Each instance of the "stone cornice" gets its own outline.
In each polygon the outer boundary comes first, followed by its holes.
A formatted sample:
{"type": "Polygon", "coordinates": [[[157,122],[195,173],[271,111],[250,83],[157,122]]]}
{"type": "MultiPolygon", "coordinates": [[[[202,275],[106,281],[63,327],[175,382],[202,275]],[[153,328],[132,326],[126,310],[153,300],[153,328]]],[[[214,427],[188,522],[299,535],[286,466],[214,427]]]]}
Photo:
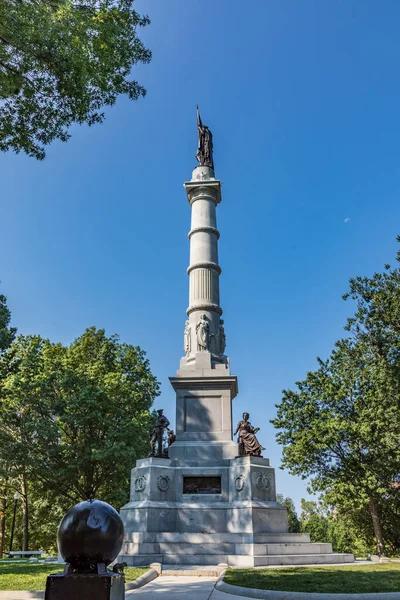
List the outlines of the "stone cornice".
{"type": "Polygon", "coordinates": [[[188,266],[187,270],[188,276],[194,270],[198,268],[212,269],[216,271],[219,274],[221,274],[221,268],[217,263],[209,262],[203,262],[199,263],[196,263],[188,266]]]}
{"type": "Polygon", "coordinates": [[[221,202],[221,182],[218,180],[199,180],[193,181],[183,183],[188,196],[188,200],[190,204],[197,199],[201,199],[203,196],[214,201],[217,204],[221,202]],[[193,192],[197,192],[196,196],[193,192]]]}
{"type": "Polygon", "coordinates": [[[190,376],[188,372],[188,377],[170,377],[169,379],[174,389],[188,389],[192,390],[197,389],[203,390],[208,389],[230,389],[232,395],[232,399],[238,394],[238,384],[237,377],[232,375],[224,376],[218,375],[216,370],[216,375],[211,377],[206,376],[197,377],[199,376],[190,376]]]}
{"type": "Polygon", "coordinates": [[[238,377],[235,375],[221,375],[219,371],[216,368],[215,372],[215,376],[196,376],[190,375],[190,370],[187,371],[188,375],[184,377],[168,377],[172,384],[178,386],[176,387],[186,388],[189,381],[191,385],[197,385],[198,387],[219,385],[225,387],[236,386],[238,377]]]}
{"type": "Polygon", "coordinates": [[[193,234],[200,232],[211,233],[216,235],[217,239],[219,239],[220,235],[219,231],[215,228],[210,226],[205,226],[201,227],[197,227],[193,229],[190,230],[188,234],[189,240],[193,234]]]}

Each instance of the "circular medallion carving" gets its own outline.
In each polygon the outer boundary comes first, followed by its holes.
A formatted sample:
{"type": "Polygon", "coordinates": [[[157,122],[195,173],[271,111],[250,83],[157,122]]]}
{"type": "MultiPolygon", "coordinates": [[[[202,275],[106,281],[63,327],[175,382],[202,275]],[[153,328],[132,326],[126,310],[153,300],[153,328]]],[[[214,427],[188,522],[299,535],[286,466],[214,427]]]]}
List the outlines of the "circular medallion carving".
{"type": "Polygon", "coordinates": [[[170,480],[168,476],[164,475],[160,475],[157,479],[157,485],[160,490],[161,491],[165,491],[169,488],[170,480]]]}
{"type": "Polygon", "coordinates": [[[256,483],[256,487],[260,490],[265,490],[270,488],[271,486],[271,480],[270,476],[264,473],[260,472],[259,471],[256,475],[255,479],[256,483]]]}
{"type": "Polygon", "coordinates": [[[146,486],[146,480],[145,476],[141,475],[138,475],[134,480],[133,487],[134,485],[134,490],[137,492],[143,492],[146,486]]]}
{"type": "Polygon", "coordinates": [[[239,475],[234,478],[234,483],[236,491],[242,491],[244,487],[244,479],[243,475],[239,475]]]}

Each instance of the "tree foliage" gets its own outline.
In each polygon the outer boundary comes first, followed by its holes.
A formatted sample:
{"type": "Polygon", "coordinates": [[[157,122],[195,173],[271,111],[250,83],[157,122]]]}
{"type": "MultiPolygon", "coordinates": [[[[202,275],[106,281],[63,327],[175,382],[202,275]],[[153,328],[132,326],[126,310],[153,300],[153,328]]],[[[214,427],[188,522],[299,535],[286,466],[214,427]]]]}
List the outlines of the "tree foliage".
{"type": "Polygon", "coordinates": [[[328,517],[320,504],[315,501],[313,501],[302,499],[301,502],[301,515],[300,513],[301,531],[304,532],[309,533],[311,542],[315,542],[318,543],[331,541],[328,536],[329,524],[328,517]]]}
{"type": "Polygon", "coordinates": [[[374,552],[374,545],[373,530],[370,518],[366,527],[364,522],[361,528],[354,522],[353,515],[348,513],[340,513],[336,508],[331,510],[325,501],[313,501],[301,499],[301,508],[300,523],[301,531],[309,534],[311,542],[328,542],[332,544],[333,551],[345,553],[352,553],[359,557],[365,558],[368,554],[374,552]]]}
{"type": "Polygon", "coordinates": [[[30,156],[43,160],[46,146],[56,139],[66,141],[69,137],[69,127],[74,123],[93,125],[104,120],[103,108],[114,104],[121,93],[133,100],[145,95],[145,89],[136,81],[130,79],[131,68],[136,64],[149,62],[152,54],[144,46],[137,34],[137,29],[150,23],[148,17],[141,17],[132,7],[134,0],[0,0],[0,150],[25,151],[30,156]]]}
{"type": "Polygon", "coordinates": [[[283,465],[293,474],[306,478],[310,477],[312,490],[324,493],[328,502],[345,512],[359,514],[368,510],[378,544],[378,552],[383,553],[385,540],[393,537],[382,518],[384,514],[395,513],[400,503],[399,475],[400,471],[400,316],[400,269],[386,265],[384,273],[376,273],[371,277],[358,277],[350,280],[350,290],[343,298],[355,300],[356,312],[348,321],[346,328],[350,336],[337,342],[328,360],[318,359],[318,370],[307,373],[305,380],[297,382],[297,391],[284,390],[282,401],[277,407],[277,416],[272,422],[278,430],[277,439],[283,446],[283,465]]]}
{"type": "Polygon", "coordinates": [[[277,501],[288,510],[288,531],[292,533],[303,532],[309,534],[311,543],[331,542],[334,552],[351,553],[364,558],[374,552],[374,533],[370,518],[368,519],[368,514],[365,510],[363,515],[354,515],[354,513],[339,512],[336,508],[331,508],[322,497],[318,501],[301,499],[301,512],[299,517],[293,501],[290,497],[285,497],[281,494],[277,494],[277,501]]]}
{"type": "Polygon", "coordinates": [[[0,459],[10,475],[26,474],[28,482],[37,482],[45,493],[65,496],[70,504],[80,500],[97,496],[120,507],[128,498],[130,470],[138,457],[147,454],[150,411],[153,400],[158,394],[159,385],[150,371],[149,364],[140,348],[119,342],[118,336],[107,337],[104,331],[90,328],[68,347],[52,343],[37,336],[19,337],[0,360],[0,375],[2,382],[0,393],[0,459]]]}
{"type": "MultiPolygon", "coordinates": [[[[16,333],[16,328],[10,327],[11,317],[11,313],[7,305],[7,300],[4,295],[0,295],[0,356],[4,353],[14,340],[16,333]]],[[[8,503],[7,495],[10,485],[7,477],[1,476],[2,472],[4,476],[4,468],[2,468],[1,457],[0,459],[0,558],[2,557],[4,549],[5,535],[5,522],[8,503]]]]}
{"type": "Polygon", "coordinates": [[[11,317],[11,313],[7,305],[7,300],[4,295],[0,294],[0,353],[4,352],[10,345],[13,341],[15,337],[16,333],[16,328],[10,327],[11,317]]]}
{"type": "Polygon", "coordinates": [[[281,504],[287,509],[288,519],[288,531],[291,533],[296,533],[300,532],[300,521],[297,514],[293,500],[289,497],[285,497],[281,494],[277,494],[277,501],[281,504]]]}

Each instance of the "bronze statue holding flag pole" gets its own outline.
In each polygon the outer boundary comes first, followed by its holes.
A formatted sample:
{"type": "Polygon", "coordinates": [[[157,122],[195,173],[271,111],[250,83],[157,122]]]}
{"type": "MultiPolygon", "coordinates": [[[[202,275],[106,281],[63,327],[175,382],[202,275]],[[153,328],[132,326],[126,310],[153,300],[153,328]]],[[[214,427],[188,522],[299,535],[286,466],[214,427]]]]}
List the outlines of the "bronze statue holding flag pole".
{"type": "Polygon", "coordinates": [[[200,166],[207,166],[214,169],[213,154],[213,143],[212,134],[208,127],[202,124],[198,106],[197,107],[197,116],[198,138],[198,147],[196,155],[196,158],[200,166]]]}

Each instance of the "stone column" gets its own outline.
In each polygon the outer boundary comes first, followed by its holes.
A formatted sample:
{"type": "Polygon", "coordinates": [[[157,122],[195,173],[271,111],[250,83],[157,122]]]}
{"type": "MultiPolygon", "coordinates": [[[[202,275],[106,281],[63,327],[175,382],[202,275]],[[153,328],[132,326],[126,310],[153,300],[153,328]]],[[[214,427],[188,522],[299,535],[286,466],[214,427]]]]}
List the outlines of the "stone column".
{"type": "Polygon", "coordinates": [[[232,401],[237,393],[237,378],[230,374],[229,361],[225,353],[225,335],[219,291],[219,277],[221,269],[218,263],[218,246],[219,232],[217,228],[216,209],[221,200],[221,182],[215,178],[213,168],[206,166],[199,166],[194,169],[191,180],[184,184],[191,209],[190,249],[189,282],[189,303],[184,338],[185,356],[181,359],[180,368],[170,381],[176,392],[176,440],[168,450],[171,459],[206,462],[230,459],[237,455],[237,445],[232,441],[232,401]]]}
{"type": "Polygon", "coordinates": [[[216,211],[217,206],[221,200],[221,182],[215,179],[213,169],[206,166],[199,166],[194,169],[191,181],[184,184],[192,211],[191,228],[189,233],[190,245],[190,264],[188,268],[189,280],[189,304],[184,335],[184,345],[185,355],[181,361],[180,369],[204,369],[221,368],[229,371],[228,359],[225,355],[225,333],[222,318],[222,310],[220,306],[219,279],[221,269],[218,263],[218,246],[219,232],[217,228],[216,211]]]}

